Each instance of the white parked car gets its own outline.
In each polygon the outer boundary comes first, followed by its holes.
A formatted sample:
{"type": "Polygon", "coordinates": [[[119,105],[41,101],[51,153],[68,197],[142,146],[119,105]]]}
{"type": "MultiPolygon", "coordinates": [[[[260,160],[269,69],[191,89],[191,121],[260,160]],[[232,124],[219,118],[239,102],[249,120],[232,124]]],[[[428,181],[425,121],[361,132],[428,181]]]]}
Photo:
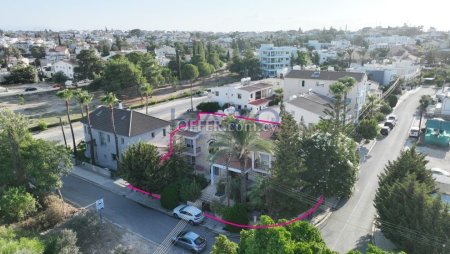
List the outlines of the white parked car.
{"type": "Polygon", "coordinates": [[[433,173],[431,174],[441,175],[445,176],[450,177],[450,173],[440,168],[432,168],[429,170],[433,173]]]}
{"type": "Polygon", "coordinates": [[[181,205],[173,209],[173,216],[187,221],[191,224],[194,225],[200,224],[204,219],[204,215],[202,211],[196,207],[188,205],[181,205]]]}
{"type": "Polygon", "coordinates": [[[390,114],[392,115],[388,115],[386,118],[386,120],[391,120],[395,122],[399,121],[398,120],[398,116],[396,115],[390,114]]]}

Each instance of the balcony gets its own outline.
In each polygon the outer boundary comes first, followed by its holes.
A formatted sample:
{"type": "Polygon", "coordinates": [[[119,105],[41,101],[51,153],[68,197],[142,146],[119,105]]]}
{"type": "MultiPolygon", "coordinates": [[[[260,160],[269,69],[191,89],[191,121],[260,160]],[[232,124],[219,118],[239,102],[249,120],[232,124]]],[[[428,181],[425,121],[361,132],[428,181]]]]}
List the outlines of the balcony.
{"type": "Polygon", "coordinates": [[[196,156],[200,154],[201,150],[201,147],[195,147],[197,148],[191,147],[185,147],[183,153],[183,154],[192,156],[196,156]]]}
{"type": "Polygon", "coordinates": [[[254,163],[254,168],[257,169],[265,171],[269,171],[270,168],[269,163],[268,161],[262,161],[258,159],[256,159],[254,163]]]}

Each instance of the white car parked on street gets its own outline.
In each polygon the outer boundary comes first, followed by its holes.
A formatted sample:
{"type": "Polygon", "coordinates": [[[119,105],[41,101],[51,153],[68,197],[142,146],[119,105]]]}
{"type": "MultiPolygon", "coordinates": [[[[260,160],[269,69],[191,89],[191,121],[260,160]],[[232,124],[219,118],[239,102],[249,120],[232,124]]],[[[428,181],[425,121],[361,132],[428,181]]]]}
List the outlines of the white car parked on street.
{"type": "Polygon", "coordinates": [[[173,209],[173,216],[187,221],[191,224],[194,225],[200,224],[204,219],[204,215],[202,211],[196,207],[188,205],[181,205],[173,209]]]}

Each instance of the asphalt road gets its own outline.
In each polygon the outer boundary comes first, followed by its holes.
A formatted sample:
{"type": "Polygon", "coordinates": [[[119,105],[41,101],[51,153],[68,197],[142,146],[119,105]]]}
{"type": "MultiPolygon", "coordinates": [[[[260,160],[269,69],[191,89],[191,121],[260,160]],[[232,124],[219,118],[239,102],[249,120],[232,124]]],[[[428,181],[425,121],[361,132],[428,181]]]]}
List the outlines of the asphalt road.
{"type": "MultiPolygon", "coordinates": [[[[105,209],[103,211],[103,217],[110,221],[119,225],[131,231],[140,235],[153,243],[153,249],[147,253],[153,253],[159,245],[180,221],[174,218],[162,213],[143,206],[124,197],[101,188],[91,183],[72,175],[63,177],[64,184],[61,191],[64,198],[81,207],[85,207],[94,203],[98,198],[104,198],[105,209]]],[[[186,223],[186,227],[182,230],[188,230],[193,231],[206,238],[208,244],[205,253],[210,253],[213,244],[215,240],[215,234],[201,226],[192,226],[186,223]]],[[[175,246],[171,246],[166,253],[190,253],[185,250],[175,246]]],[[[94,210],[94,205],[90,207],[94,210]]]]}
{"type": "Polygon", "coordinates": [[[430,94],[434,94],[433,88],[423,88],[418,91],[410,95],[401,103],[397,107],[394,112],[399,118],[398,123],[389,135],[379,140],[373,147],[365,162],[360,165],[360,169],[359,178],[355,186],[356,188],[353,194],[343,206],[332,214],[326,222],[321,226],[320,230],[327,245],[332,249],[341,253],[345,253],[350,250],[356,248],[365,253],[365,248],[370,241],[373,222],[376,212],[373,202],[378,184],[378,175],[383,171],[386,164],[389,160],[395,160],[403,149],[414,114],[418,105],[421,95],[430,94]]]}
{"type": "MultiPolygon", "coordinates": [[[[167,102],[152,106],[149,106],[148,111],[149,115],[163,119],[168,120],[174,119],[186,112],[186,110],[190,108],[190,98],[186,98],[184,99],[180,99],[167,102]]],[[[48,130],[39,132],[34,134],[35,137],[51,141],[55,141],[60,144],[64,143],[62,132],[60,126],[49,128],[48,130]]],[[[73,126],[75,138],[77,144],[84,139],[83,125],[79,121],[72,124],[73,126]]],[[[66,138],[68,145],[72,145],[72,139],[69,125],[67,123],[64,127],[66,138]]],[[[193,104],[194,108],[202,102],[210,100],[207,96],[201,97],[193,97],[193,104]]],[[[143,109],[136,110],[142,113],[145,113],[145,108],[141,108],[143,109]]]]}

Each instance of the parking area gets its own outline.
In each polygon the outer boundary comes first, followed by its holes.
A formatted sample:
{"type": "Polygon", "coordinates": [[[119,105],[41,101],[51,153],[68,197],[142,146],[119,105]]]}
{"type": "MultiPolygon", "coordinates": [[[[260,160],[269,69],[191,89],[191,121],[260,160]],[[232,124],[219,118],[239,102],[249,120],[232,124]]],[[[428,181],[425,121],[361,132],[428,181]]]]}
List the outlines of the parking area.
{"type": "MultiPolygon", "coordinates": [[[[428,168],[440,168],[450,173],[450,151],[449,147],[445,148],[435,146],[421,145],[416,145],[416,151],[425,154],[428,161],[428,168]]],[[[406,141],[405,148],[410,148],[412,147],[416,140],[416,138],[410,138],[406,141]]]]}

